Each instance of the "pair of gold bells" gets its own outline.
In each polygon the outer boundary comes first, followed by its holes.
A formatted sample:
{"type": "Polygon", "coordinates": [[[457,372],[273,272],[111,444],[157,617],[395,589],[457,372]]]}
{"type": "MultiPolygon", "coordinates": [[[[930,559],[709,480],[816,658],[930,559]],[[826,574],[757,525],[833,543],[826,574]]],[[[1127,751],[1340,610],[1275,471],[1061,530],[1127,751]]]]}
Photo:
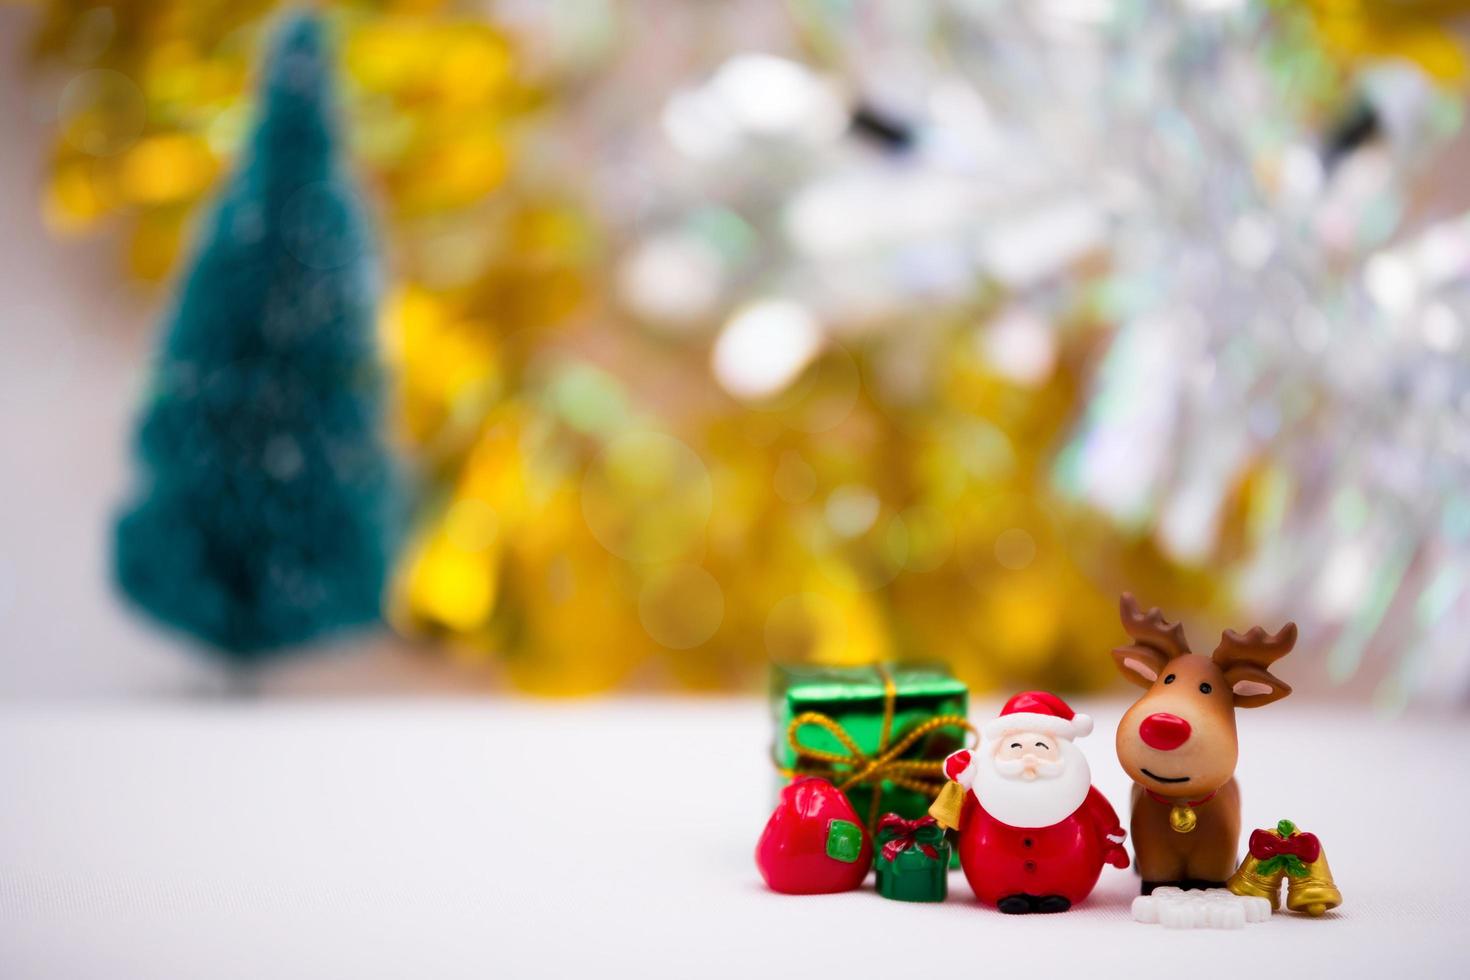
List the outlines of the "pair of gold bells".
{"type": "Polygon", "coordinates": [[[1272,830],[1257,830],[1251,834],[1249,852],[1239,869],[1227,880],[1226,887],[1236,895],[1266,898],[1275,912],[1279,907],[1281,885],[1284,879],[1287,886],[1287,909],[1317,917],[1341,904],[1342,897],[1333,880],[1324,851],[1314,835],[1300,832],[1290,821],[1283,820],[1272,830]]]}

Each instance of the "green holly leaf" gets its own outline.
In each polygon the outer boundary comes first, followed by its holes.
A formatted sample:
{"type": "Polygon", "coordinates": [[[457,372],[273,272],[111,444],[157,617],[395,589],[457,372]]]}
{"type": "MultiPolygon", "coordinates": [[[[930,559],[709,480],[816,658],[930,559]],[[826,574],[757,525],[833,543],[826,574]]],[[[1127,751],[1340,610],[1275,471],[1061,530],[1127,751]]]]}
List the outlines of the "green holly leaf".
{"type": "Polygon", "coordinates": [[[862,847],[862,828],[848,820],[834,819],[829,822],[826,846],[826,853],[829,858],[846,863],[855,863],[860,859],[862,847]]]}
{"type": "Polygon", "coordinates": [[[1308,868],[1296,855],[1278,854],[1259,863],[1256,870],[1257,874],[1263,877],[1269,877],[1282,871],[1293,877],[1305,877],[1308,873],[1308,868]]]}

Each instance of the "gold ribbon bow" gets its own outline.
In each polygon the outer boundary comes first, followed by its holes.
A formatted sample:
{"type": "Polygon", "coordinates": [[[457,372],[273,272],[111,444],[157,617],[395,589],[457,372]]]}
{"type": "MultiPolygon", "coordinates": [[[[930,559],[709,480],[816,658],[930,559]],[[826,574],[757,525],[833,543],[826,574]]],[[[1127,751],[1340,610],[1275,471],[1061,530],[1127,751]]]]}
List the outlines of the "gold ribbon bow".
{"type": "Polygon", "coordinates": [[[888,670],[880,665],[876,669],[883,684],[884,698],[883,718],[877,752],[870,756],[862,750],[841,724],[821,712],[809,711],[796,716],[788,726],[787,739],[796,754],[796,764],[790,769],[780,768],[782,775],[788,778],[813,775],[831,778],[835,769],[846,769],[850,774],[836,786],[841,792],[860,785],[872,785],[872,794],[867,823],[870,834],[878,823],[882,786],[885,781],[925,795],[932,800],[946,783],[942,760],[906,759],[899,758],[922,738],[939,728],[955,727],[974,735],[976,731],[964,716],[951,714],[935,716],[918,723],[890,744],[896,706],[897,688],[888,670]],[[828,731],[846,750],[846,754],[804,746],[799,739],[799,731],[808,725],[828,731]],[[809,760],[817,765],[803,765],[803,760],[809,760]]]}

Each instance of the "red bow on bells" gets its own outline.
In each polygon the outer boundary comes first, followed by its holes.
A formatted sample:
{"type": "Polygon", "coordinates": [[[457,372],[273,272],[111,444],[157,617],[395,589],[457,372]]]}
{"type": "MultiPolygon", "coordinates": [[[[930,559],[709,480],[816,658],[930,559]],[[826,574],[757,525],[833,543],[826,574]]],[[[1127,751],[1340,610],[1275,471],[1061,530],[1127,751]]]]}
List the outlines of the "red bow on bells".
{"type": "Polygon", "coordinates": [[[1254,830],[1249,839],[1249,847],[1251,854],[1259,860],[1265,860],[1280,855],[1293,855],[1308,863],[1316,861],[1320,854],[1320,842],[1315,834],[1302,832],[1286,838],[1279,837],[1267,830],[1254,830]]]}
{"type": "Polygon", "coordinates": [[[911,848],[917,848],[930,859],[939,859],[938,851],[927,841],[943,839],[943,830],[930,815],[909,821],[896,814],[890,813],[882,817],[877,827],[879,837],[894,836],[883,843],[881,855],[883,860],[892,861],[902,852],[911,848]]]}
{"type": "Polygon", "coordinates": [[[1249,839],[1249,853],[1260,862],[1257,873],[1270,875],[1280,869],[1295,877],[1303,877],[1307,872],[1306,865],[1316,862],[1321,852],[1321,845],[1316,835],[1304,832],[1296,832],[1294,827],[1283,821],[1287,826],[1278,826],[1277,832],[1263,829],[1254,830],[1249,839]],[[1288,826],[1291,832],[1282,833],[1288,826]]]}

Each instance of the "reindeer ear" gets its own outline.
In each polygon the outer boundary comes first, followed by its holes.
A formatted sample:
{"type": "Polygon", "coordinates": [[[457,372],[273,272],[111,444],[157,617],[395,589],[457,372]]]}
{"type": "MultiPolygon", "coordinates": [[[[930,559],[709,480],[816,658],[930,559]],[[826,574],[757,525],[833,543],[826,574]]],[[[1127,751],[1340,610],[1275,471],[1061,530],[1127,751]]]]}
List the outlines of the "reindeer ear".
{"type": "Polygon", "coordinates": [[[1162,652],[1140,645],[1114,648],[1111,653],[1120,672],[1125,678],[1142,687],[1150,687],[1160,676],[1168,659],[1162,652]]]}
{"type": "Polygon", "coordinates": [[[1290,686],[1262,667],[1251,664],[1238,663],[1225,668],[1224,674],[1233,691],[1235,707],[1250,708],[1262,706],[1284,698],[1292,692],[1290,686]]]}

